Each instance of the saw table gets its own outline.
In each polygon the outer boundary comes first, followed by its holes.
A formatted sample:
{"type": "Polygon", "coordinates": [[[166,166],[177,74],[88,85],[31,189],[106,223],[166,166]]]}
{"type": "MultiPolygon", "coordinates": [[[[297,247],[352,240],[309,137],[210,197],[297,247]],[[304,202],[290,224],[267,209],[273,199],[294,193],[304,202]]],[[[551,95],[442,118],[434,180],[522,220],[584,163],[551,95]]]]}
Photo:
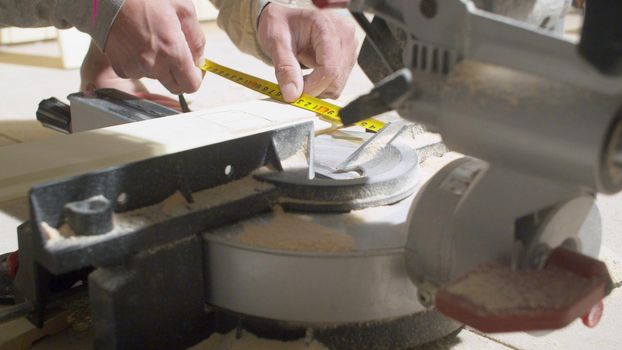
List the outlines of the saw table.
{"type": "Polygon", "coordinates": [[[411,346],[436,339],[457,330],[460,325],[437,314],[422,309],[402,264],[408,209],[421,178],[410,128],[404,124],[396,129],[403,135],[395,137],[376,156],[358,161],[354,170],[340,171],[338,166],[364,142],[379,135],[353,131],[314,137],[314,125],[306,112],[291,113],[291,108],[264,100],[234,109],[217,109],[65,136],[35,144],[18,145],[1,149],[8,155],[18,155],[57,161],[20,165],[17,158],[4,180],[4,198],[20,197],[34,183],[53,181],[42,187],[41,197],[30,190],[31,215],[44,216],[20,227],[20,264],[17,282],[22,295],[35,308],[34,321],[43,324],[47,305],[62,297],[64,290],[73,283],[88,280],[97,348],[123,348],[137,346],[188,346],[212,333],[242,327],[264,336],[290,339],[312,332],[314,338],[338,348],[355,348],[362,344],[383,348],[387,346],[411,346]],[[131,141],[140,146],[119,145],[105,151],[108,155],[92,155],[97,138],[131,141]],[[200,125],[218,125],[227,118],[221,130],[198,133],[200,125]],[[165,322],[167,331],[153,332],[165,322]],[[121,267],[134,277],[124,278],[121,267]],[[71,157],[59,157],[72,149],[71,157]],[[160,319],[156,325],[144,319],[160,319]],[[265,239],[280,231],[278,238],[265,239]],[[259,233],[245,233],[259,228],[259,233]]]}

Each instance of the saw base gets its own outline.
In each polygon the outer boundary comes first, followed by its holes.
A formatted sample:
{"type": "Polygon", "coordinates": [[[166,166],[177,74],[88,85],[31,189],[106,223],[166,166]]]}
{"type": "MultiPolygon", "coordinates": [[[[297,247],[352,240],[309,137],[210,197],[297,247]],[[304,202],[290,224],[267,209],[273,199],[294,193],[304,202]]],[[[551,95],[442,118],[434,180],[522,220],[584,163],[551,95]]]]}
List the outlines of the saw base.
{"type": "Polygon", "coordinates": [[[374,322],[353,323],[334,325],[308,325],[274,320],[233,313],[228,311],[215,309],[212,314],[216,332],[225,334],[234,331],[241,336],[245,330],[261,338],[282,341],[293,341],[303,339],[308,342],[317,341],[329,349],[341,350],[358,349],[376,350],[389,349],[393,350],[410,349],[449,336],[457,334],[462,328],[460,324],[449,319],[434,311],[425,311],[402,317],[374,322]]]}

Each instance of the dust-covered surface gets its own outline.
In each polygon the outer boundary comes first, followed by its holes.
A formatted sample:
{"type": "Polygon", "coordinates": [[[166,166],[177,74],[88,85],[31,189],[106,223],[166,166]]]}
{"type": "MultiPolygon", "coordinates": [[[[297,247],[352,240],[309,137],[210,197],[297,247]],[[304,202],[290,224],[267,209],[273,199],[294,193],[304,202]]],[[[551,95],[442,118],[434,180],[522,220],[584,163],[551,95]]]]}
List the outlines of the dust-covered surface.
{"type": "Polygon", "coordinates": [[[444,154],[440,157],[436,156],[431,156],[427,158],[422,162],[420,167],[422,176],[421,183],[423,184],[431,178],[435,174],[439,171],[445,166],[453,161],[465,157],[461,154],[456,152],[451,151],[444,154]]]}
{"type": "Polygon", "coordinates": [[[551,266],[541,270],[524,270],[516,271],[506,267],[494,265],[488,265],[475,270],[446,289],[449,293],[460,296],[472,303],[481,307],[491,313],[521,313],[544,309],[563,309],[584,294],[586,290],[592,286],[593,281],[581,277],[568,271],[551,266]]]}
{"type": "Polygon", "coordinates": [[[92,236],[77,236],[66,223],[56,229],[45,222],[40,223],[41,230],[47,239],[47,244],[60,244],[70,242],[99,240],[104,235],[120,235],[136,231],[145,227],[171,218],[214,207],[226,203],[241,199],[251,194],[268,190],[275,186],[256,180],[251,176],[219,186],[193,193],[194,203],[188,203],[181,194],[177,192],[165,200],[157,204],[122,213],[114,213],[113,218],[113,230],[102,235],[92,236]]]}
{"type": "Polygon", "coordinates": [[[90,307],[89,297],[87,293],[77,293],[62,300],[61,305],[70,312],[69,316],[72,330],[78,332],[84,332],[90,330],[92,326],[92,317],[90,307]]]}
{"type": "Polygon", "coordinates": [[[356,246],[354,238],[346,233],[332,229],[326,226],[313,222],[309,216],[305,215],[286,213],[278,206],[271,217],[267,220],[262,221],[252,220],[242,223],[242,233],[229,236],[231,241],[257,248],[261,248],[297,252],[310,252],[333,253],[347,252],[355,250],[356,246]]]}
{"type": "Polygon", "coordinates": [[[271,340],[259,338],[251,333],[244,331],[241,332],[240,337],[236,337],[236,331],[234,330],[226,334],[215,333],[207,339],[200,343],[188,349],[191,350],[329,350],[318,341],[307,341],[304,339],[293,341],[285,341],[271,340]]]}

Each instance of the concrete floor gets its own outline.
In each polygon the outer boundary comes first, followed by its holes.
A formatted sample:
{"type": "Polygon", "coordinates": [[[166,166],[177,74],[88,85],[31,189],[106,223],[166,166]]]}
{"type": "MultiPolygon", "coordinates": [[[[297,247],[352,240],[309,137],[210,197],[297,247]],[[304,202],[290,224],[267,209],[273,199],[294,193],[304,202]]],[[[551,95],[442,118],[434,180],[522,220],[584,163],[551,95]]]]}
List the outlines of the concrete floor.
{"type": "MultiPolygon", "coordinates": [[[[79,83],[78,70],[64,70],[22,65],[0,63],[0,90],[2,94],[0,101],[0,146],[49,137],[57,133],[41,127],[35,118],[35,111],[40,101],[51,96],[61,98],[77,90],[79,83]]],[[[622,325],[622,291],[618,288],[606,299],[605,313],[600,325],[594,329],[587,329],[577,322],[563,330],[538,337],[521,333],[489,336],[470,330],[465,330],[455,339],[438,343],[427,348],[434,349],[584,349],[590,347],[597,349],[622,349],[622,335],[619,330],[622,325]]],[[[622,194],[613,197],[599,196],[598,201],[602,211],[604,227],[602,258],[608,263],[618,287],[622,281],[622,194]]],[[[230,66],[274,81],[272,69],[254,58],[238,53],[222,31],[218,30],[212,22],[205,26],[207,37],[206,56],[230,66]]],[[[190,96],[193,110],[245,101],[262,96],[226,81],[219,77],[207,75],[200,91],[190,96]]],[[[24,218],[26,207],[16,213],[3,213],[0,234],[0,253],[16,249],[15,232],[11,229],[24,218]]],[[[42,349],[58,349],[61,342],[64,349],[81,349],[88,341],[88,335],[65,334],[65,341],[60,342],[54,338],[43,341],[36,347],[42,349]]],[[[343,100],[368,90],[371,85],[357,66],[345,91],[343,100]]],[[[54,53],[56,46],[49,42],[24,46],[10,50],[23,50],[45,55],[54,53]]],[[[154,92],[166,94],[166,90],[154,81],[146,80],[145,84],[154,92]]],[[[0,46],[0,62],[2,62],[2,50],[0,46]]],[[[2,162],[0,158],[0,171],[2,171],[2,162]]]]}

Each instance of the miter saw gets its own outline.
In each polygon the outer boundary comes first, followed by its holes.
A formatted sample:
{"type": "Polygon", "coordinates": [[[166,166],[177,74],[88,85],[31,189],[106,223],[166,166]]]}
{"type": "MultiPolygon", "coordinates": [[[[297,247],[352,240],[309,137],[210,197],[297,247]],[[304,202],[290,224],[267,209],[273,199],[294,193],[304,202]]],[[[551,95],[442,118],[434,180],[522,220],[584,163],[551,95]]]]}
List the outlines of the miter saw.
{"type": "Polygon", "coordinates": [[[348,7],[367,32],[367,42],[386,69],[392,70],[396,58],[385,53],[401,53],[404,68],[379,82],[371,92],[341,110],[341,119],[347,124],[386,110],[396,109],[402,117],[418,122],[439,133],[449,148],[474,157],[457,160],[439,171],[419,192],[410,214],[409,237],[406,246],[406,266],[424,305],[434,306],[444,314],[484,331],[506,331],[559,328],[583,313],[585,321],[602,311],[600,301],[611,289],[611,282],[603,264],[586,256],[597,257],[601,229],[598,210],[594,203],[595,193],[616,193],[622,189],[622,128],[620,63],[622,58],[619,46],[622,30],[616,22],[622,8],[618,2],[588,1],[581,41],[577,46],[545,30],[480,10],[470,1],[317,1],[323,6],[348,7]],[[364,11],[382,19],[374,24],[367,21],[364,11]],[[566,277],[582,277],[573,282],[559,282],[566,277]],[[584,290],[569,297],[563,290],[584,290]],[[497,278],[505,273],[512,277],[497,278]]]}
{"type": "Polygon", "coordinates": [[[79,280],[88,283],[97,348],[181,348],[213,333],[246,330],[267,338],[318,340],[331,349],[404,349],[448,335],[467,324],[486,332],[554,329],[562,327],[579,317],[593,326],[612,284],[605,265],[596,259],[600,244],[600,219],[594,200],[596,192],[615,193],[622,189],[622,122],[619,111],[622,93],[616,36],[594,28],[622,13],[620,6],[589,1],[582,41],[578,47],[541,28],[479,10],[468,0],[317,1],[316,6],[347,7],[368,33],[364,50],[375,52],[380,72],[393,73],[341,111],[345,124],[392,109],[438,133],[450,148],[470,156],[449,163],[420,188],[418,161],[403,128],[388,128],[374,136],[365,133],[340,135],[337,139],[358,137],[372,157],[347,157],[356,149],[313,137],[312,123],[301,123],[204,147],[124,165],[34,187],[30,194],[31,220],[19,228],[20,266],[17,280],[23,297],[33,308],[33,320],[40,324],[45,319],[46,306],[79,280]],[[353,167],[343,167],[343,158],[358,160],[353,167]],[[363,12],[377,15],[370,24],[363,12]],[[380,148],[377,140],[391,140],[380,148]],[[278,239],[266,239],[265,231],[278,239]]]}

